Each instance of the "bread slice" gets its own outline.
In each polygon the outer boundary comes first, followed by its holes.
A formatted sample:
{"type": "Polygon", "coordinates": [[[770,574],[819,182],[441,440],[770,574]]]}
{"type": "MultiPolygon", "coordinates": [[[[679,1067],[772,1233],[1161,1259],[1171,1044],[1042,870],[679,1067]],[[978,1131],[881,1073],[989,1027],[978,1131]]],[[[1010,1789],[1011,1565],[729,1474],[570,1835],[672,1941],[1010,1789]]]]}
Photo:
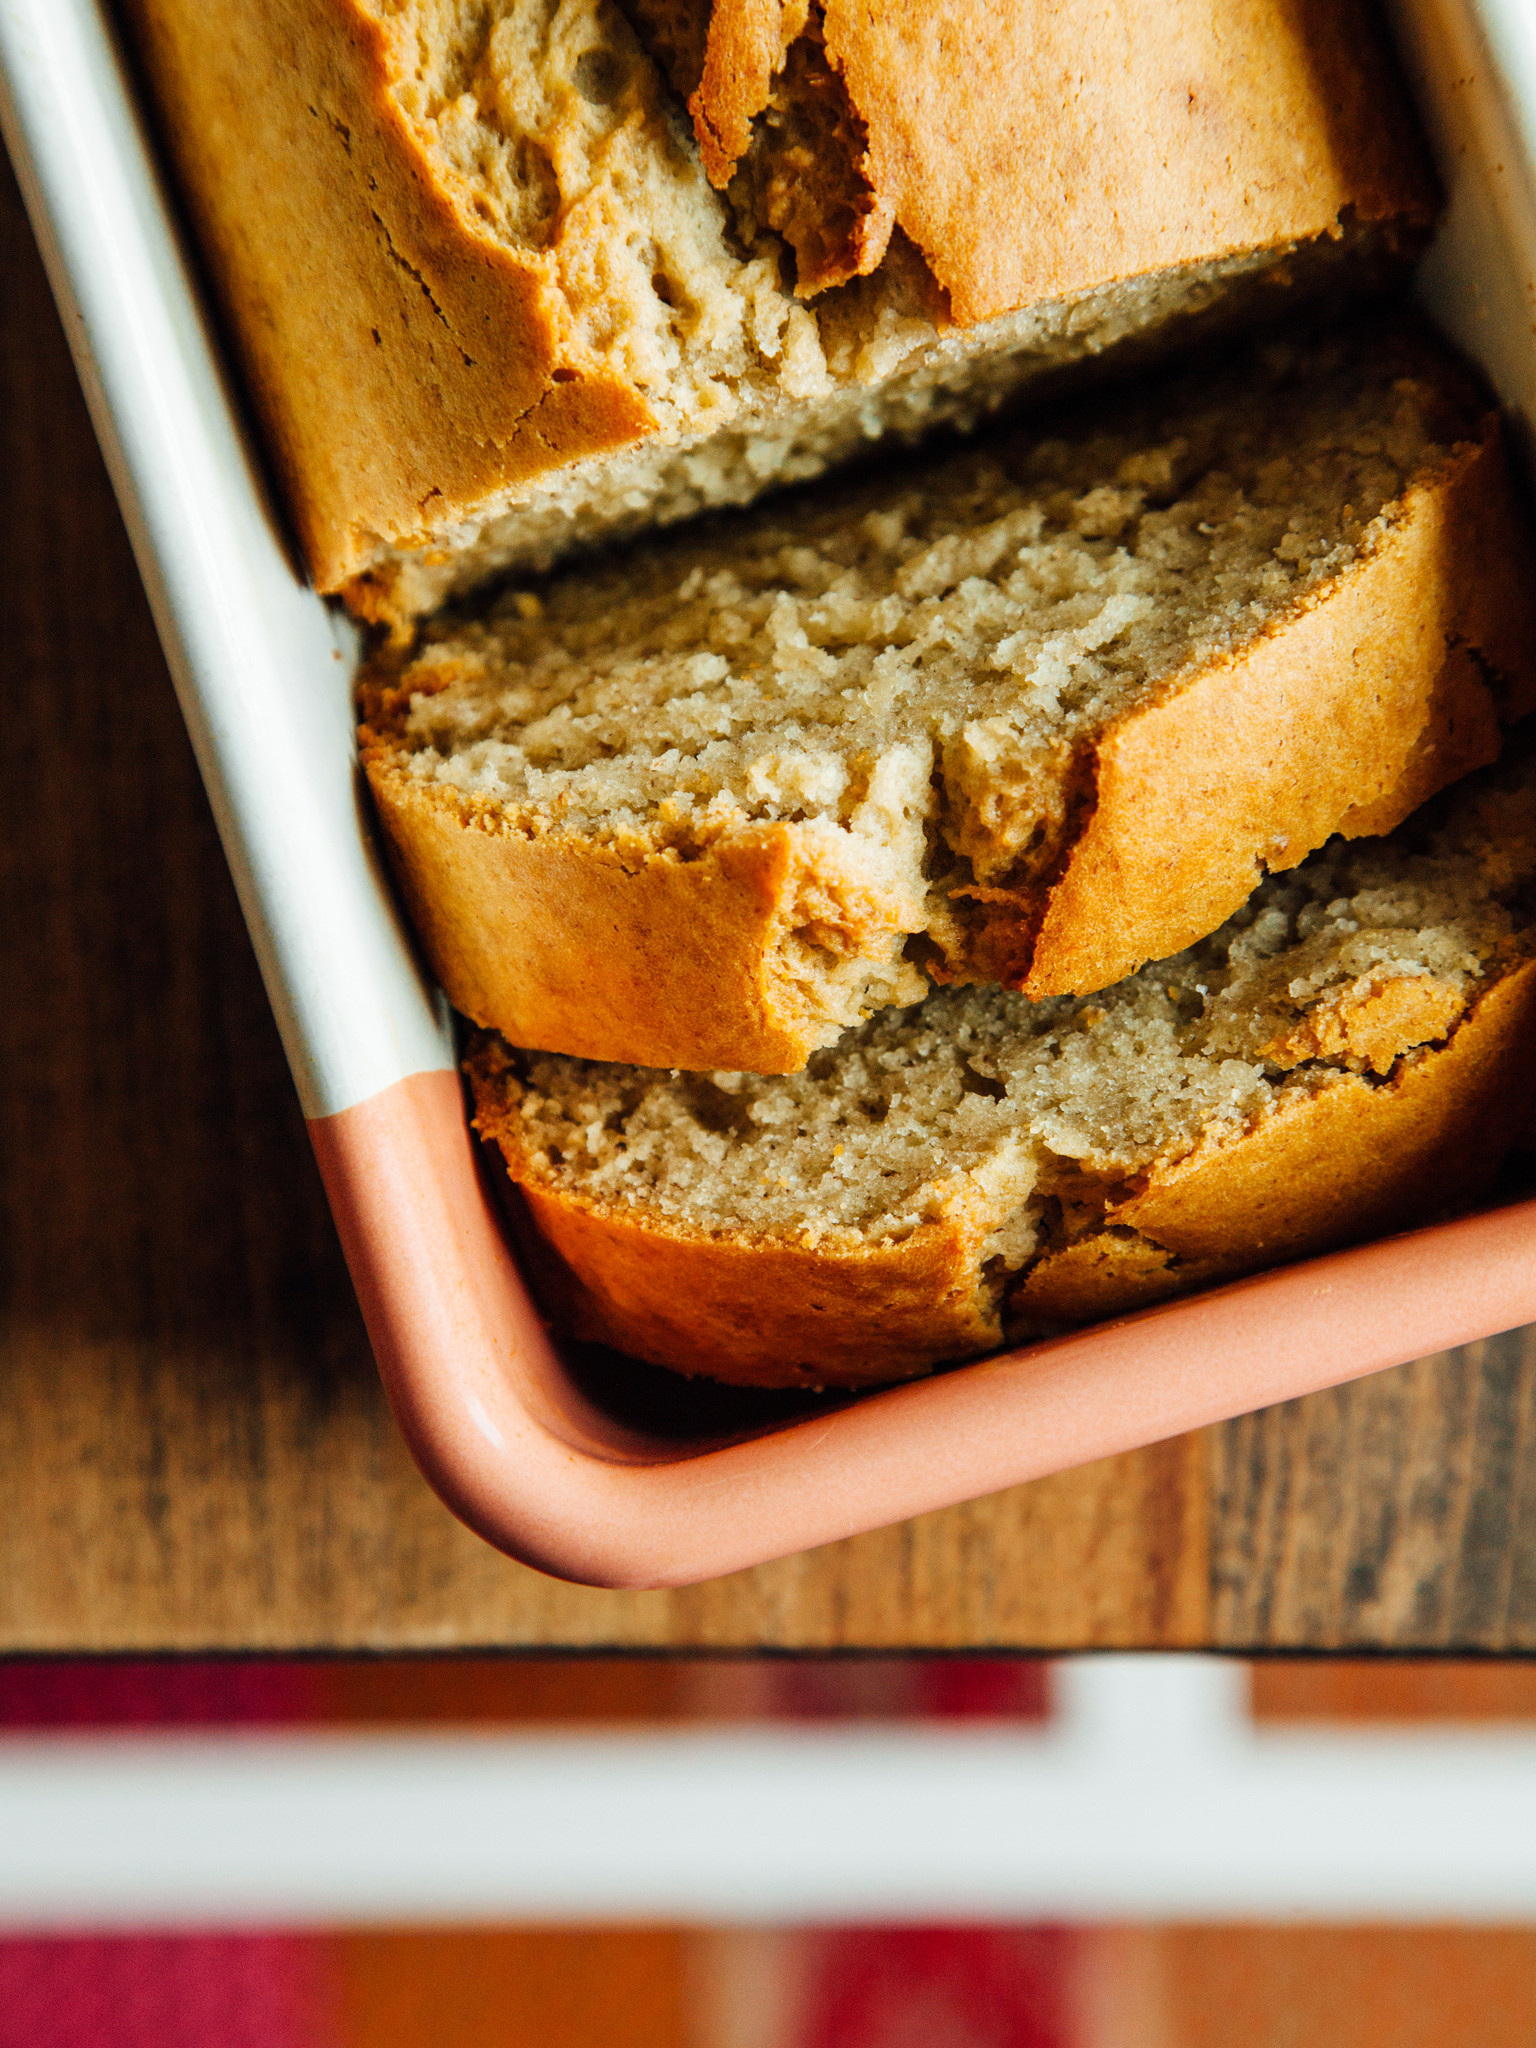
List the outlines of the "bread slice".
{"type": "Polygon", "coordinates": [[[1367,275],[1421,247],[1434,210],[1433,187],[1381,40],[1355,0],[1077,0],[1048,9],[985,1],[826,12],[821,47],[836,91],[849,93],[844,142],[878,156],[880,232],[830,284],[810,259],[808,236],[839,237],[848,199],[826,165],[779,151],[765,180],[712,187],[682,104],[625,9],[610,0],[125,0],[125,9],[316,582],[372,617],[401,620],[506,567],[545,564],[580,541],[750,499],[771,483],[809,476],[881,436],[979,416],[1028,378],[1137,334],[1274,309],[1301,289],[1367,275]]]}
{"type": "Polygon", "coordinates": [[[1419,1221],[1476,1195],[1521,1127],[1536,1088],[1536,751],[1468,780],[1384,840],[1330,844],[1293,872],[1269,878],[1212,938],[1093,997],[1036,1002],[993,989],[947,990],[864,1023],[794,1077],[664,1072],[519,1051],[482,1034],[466,1059],[480,1132],[497,1144],[544,1240],[569,1263],[573,1322],[581,1335],[686,1372],[754,1385],[863,1385],[910,1375],[1019,1337],[1133,1309],[1212,1282],[1419,1221]]]}
{"type": "Polygon", "coordinates": [[[434,969],[458,1009],[523,1045],[658,1066],[791,1072],[873,1008],[916,999],[932,980],[999,982],[1037,996],[1097,989],[1215,929],[1266,871],[1291,866],[1330,835],[1386,831],[1436,789],[1497,753],[1500,723],[1536,705],[1536,619],[1530,549],[1512,499],[1496,422],[1455,365],[1412,331],[1374,325],[1323,343],[1267,346],[1108,410],[1089,406],[1039,432],[772,506],[510,595],[483,621],[434,624],[413,660],[387,659],[365,678],[362,755],[404,894],[434,969]]]}

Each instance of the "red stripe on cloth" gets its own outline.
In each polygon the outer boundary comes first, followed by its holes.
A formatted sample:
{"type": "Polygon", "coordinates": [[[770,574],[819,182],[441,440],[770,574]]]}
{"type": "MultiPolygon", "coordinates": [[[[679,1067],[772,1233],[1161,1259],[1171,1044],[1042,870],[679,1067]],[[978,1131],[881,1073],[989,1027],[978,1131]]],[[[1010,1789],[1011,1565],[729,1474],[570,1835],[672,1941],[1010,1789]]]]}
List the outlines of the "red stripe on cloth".
{"type": "Polygon", "coordinates": [[[0,1728],[16,1729],[214,1725],[302,1722],[322,1715],[326,1698],[321,1667],[291,1660],[27,1659],[0,1663],[0,1728]]]}
{"type": "Polygon", "coordinates": [[[1057,1928],[869,1928],[806,1932],[799,2021],[792,2048],[1072,2048],[1069,1979],[1073,1956],[1071,1933],[1057,1928]]]}
{"type": "Polygon", "coordinates": [[[323,1943],[300,1936],[222,1933],[202,1935],[87,1936],[0,1940],[0,2048],[342,2048],[323,1943]]]}

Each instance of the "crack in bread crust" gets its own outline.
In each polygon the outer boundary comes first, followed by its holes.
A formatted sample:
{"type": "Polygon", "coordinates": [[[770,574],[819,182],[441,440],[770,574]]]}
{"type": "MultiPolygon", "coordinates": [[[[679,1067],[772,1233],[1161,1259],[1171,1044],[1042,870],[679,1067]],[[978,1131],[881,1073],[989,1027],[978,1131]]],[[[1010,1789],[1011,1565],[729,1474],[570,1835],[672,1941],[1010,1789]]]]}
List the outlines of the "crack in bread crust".
{"type": "Polygon", "coordinates": [[[802,291],[877,270],[897,224],[920,253],[962,326],[1017,306],[1027,293],[1051,294],[1083,259],[1085,164],[1114,163],[1115,221],[1103,225],[1105,276],[1134,277],[1163,257],[1196,192],[1219,207],[1219,184],[1257,147],[1248,199],[1259,211],[1276,204],[1301,165],[1335,196],[1335,218],[1368,189],[1375,205],[1411,127],[1387,52],[1365,10],[1333,0],[1301,0],[1268,16],[1133,3],[1107,11],[1095,0],[1058,0],[1047,10],[1023,0],[938,0],[876,9],[846,0],[629,0],[630,10],[687,102],[710,181],[735,193],[755,220],[785,233],[800,260],[802,291]],[[1333,81],[1331,120],[1317,121],[1312,97],[1323,77],[1333,81]],[[1138,108],[1139,131],[1124,133],[1125,105],[1138,108]]]}

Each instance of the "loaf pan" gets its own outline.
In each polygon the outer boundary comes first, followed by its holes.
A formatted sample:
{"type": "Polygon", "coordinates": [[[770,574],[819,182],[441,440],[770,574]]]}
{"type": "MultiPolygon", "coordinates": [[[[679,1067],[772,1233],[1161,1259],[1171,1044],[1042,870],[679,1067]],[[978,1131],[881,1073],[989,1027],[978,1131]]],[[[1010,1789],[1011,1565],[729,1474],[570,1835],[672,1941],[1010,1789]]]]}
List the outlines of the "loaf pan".
{"type": "MultiPolygon", "coordinates": [[[[540,1319],[513,1254],[496,1179],[468,1132],[448,1013],[420,971],[370,838],[352,748],[350,684],[359,648],[351,626],[303,585],[253,456],[110,21],[93,0],[0,0],[0,118],[40,240],[238,887],[386,1388],[421,1469],[449,1507],[494,1545],[548,1572],[601,1586],[660,1586],[698,1581],[1112,1454],[1536,1319],[1536,1200],[1510,1201],[1472,1216],[1265,1274],[1194,1298],[854,1400],[736,1394],[554,1342],[540,1319]]],[[[1529,450],[1536,399],[1536,21],[1522,0],[1399,0],[1393,24],[1440,159],[1449,199],[1445,228],[1420,269],[1419,292],[1433,316],[1487,369],[1529,450]]]]}

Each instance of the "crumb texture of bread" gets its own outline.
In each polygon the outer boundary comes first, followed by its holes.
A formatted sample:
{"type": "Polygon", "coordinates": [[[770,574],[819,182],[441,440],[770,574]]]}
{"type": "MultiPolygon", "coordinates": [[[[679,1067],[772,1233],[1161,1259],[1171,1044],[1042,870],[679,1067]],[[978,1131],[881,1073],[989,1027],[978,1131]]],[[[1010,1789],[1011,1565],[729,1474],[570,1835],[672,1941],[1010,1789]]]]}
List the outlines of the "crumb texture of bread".
{"type": "Polygon", "coordinates": [[[467,1058],[481,1132],[497,1143],[544,1236],[571,1264],[582,1333],[681,1370],[761,1384],[860,1384],[895,1378],[1017,1338],[1148,1304],[1182,1291],[1419,1220],[1472,1197],[1497,1166],[1536,1087],[1536,756],[1527,740],[1516,758],[1447,792],[1387,839],[1332,843],[1293,871],[1267,879],[1235,918],[1203,942],[1089,998],[1029,999],[992,988],[950,989],[866,1021],[794,1076],[665,1072],[517,1050],[484,1033],[467,1058]]]}
{"type": "Polygon", "coordinates": [[[1495,429],[1458,369],[1411,332],[1374,328],[1314,344],[1272,344],[1124,403],[1062,415],[1051,438],[1026,433],[866,484],[822,490],[513,592],[483,619],[434,624],[408,664],[385,664],[365,684],[364,760],[407,898],[435,970],[458,1008],[521,1044],[658,1066],[792,1070],[862,1016],[940,982],[998,982],[1036,996],[1092,992],[1206,934],[1244,902],[1263,873],[1291,867],[1332,833],[1380,834],[1446,782],[1495,756],[1501,724],[1536,706],[1532,576],[1495,429]]]}
{"type": "MultiPolygon", "coordinates": [[[[849,199],[778,164],[749,205],[712,186],[681,100],[616,0],[126,0],[126,13],[316,581],[371,617],[398,622],[507,567],[545,565],[579,544],[747,498],[857,453],[885,433],[910,437],[943,420],[973,421],[1032,376],[1139,335],[1218,313],[1265,272],[1276,295],[1418,247],[1434,212],[1419,147],[1394,114],[1396,87],[1370,40],[1295,31],[1296,0],[1222,0],[1233,30],[1277,51],[1265,77],[1279,97],[1261,134],[1218,69],[1200,72],[1203,117],[1107,97],[1094,121],[1106,179],[1075,180],[1048,262],[999,270],[997,249],[1025,236],[999,208],[986,245],[922,248],[878,200],[852,271],[829,255],[826,286],[810,301],[798,294],[793,232],[841,246],[849,199]],[[1128,245],[1121,161],[1167,163],[1182,207],[1141,254],[1128,245]]],[[[923,9],[888,11],[903,74],[924,119],[1008,132],[1023,70],[954,73],[923,9]]],[[[973,30],[985,38],[1016,32],[977,0],[973,30]]],[[[1062,97],[1036,68],[1030,95],[1052,108],[1062,97]]],[[[846,67],[888,60],[848,44],[846,67]]],[[[1028,179],[1038,194],[1055,188],[1044,167],[1028,179]]]]}

